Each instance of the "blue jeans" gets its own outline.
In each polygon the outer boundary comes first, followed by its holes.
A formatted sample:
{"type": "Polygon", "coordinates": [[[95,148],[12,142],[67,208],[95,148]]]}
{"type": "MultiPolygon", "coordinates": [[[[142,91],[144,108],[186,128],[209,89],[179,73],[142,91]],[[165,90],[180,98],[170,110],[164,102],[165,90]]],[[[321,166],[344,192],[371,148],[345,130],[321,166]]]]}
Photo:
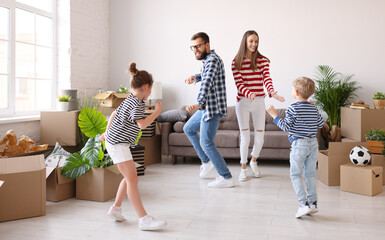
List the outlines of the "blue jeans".
{"type": "Polygon", "coordinates": [[[305,205],[306,202],[311,203],[317,201],[316,184],[317,173],[316,170],[316,164],[318,160],[318,142],[316,138],[308,138],[306,139],[298,139],[292,142],[290,156],[290,176],[292,183],[294,189],[296,193],[298,201],[300,205],[305,205]],[[303,185],[302,176],[303,171],[304,172],[307,191],[307,196],[303,185]]]}
{"type": "Polygon", "coordinates": [[[221,114],[215,114],[213,118],[203,122],[202,117],[205,111],[199,110],[188,120],[183,129],[193,146],[196,151],[198,156],[203,163],[207,163],[211,160],[218,173],[226,179],[233,178],[227,166],[225,161],[217,149],[214,143],[214,139],[219,126],[219,122],[223,115],[221,114]],[[200,130],[200,138],[198,135],[198,130],[200,130]]]}

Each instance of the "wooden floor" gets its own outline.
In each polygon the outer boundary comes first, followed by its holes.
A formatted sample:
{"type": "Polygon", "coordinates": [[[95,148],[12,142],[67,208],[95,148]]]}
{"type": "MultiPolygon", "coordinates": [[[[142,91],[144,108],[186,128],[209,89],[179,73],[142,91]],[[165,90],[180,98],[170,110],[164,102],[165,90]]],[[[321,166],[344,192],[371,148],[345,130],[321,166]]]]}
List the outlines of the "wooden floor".
{"type": "Polygon", "coordinates": [[[238,161],[230,161],[229,166],[236,182],[236,187],[229,189],[208,189],[207,184],[211,179],[199,179],[199,162],[191,158],[184,163],[180,159],[177,165],[170,165],[171,159],[164,159],[163,164],[148,165],[145,175],[139,177],[139,186],[145,208],[149,214],[168,221],[168,229],[155,232],[138,231],[135,213],[127,200],[123,204],[123,214],[127,219],[123,222],[116,222],[105,215],[113,200],[103,203],[72,199],[56,203],[47,202],[47,216],[0,223],[0,239],[34,239],[38,240],[47,239],[147,239],[229,239],[233,240],[244,239],[285,239],[310,239],[314,240],[321,239],[376,240],[385,239],[385,193],[372,197],[343,192],[337,187],[329,187],[317,182],[320,213],[313,216],[307,216],[297,220],[294,216],[298,206],[289,177],[289,166],[287,162],[276,162],[266,161],[259,164],[263,176],[259,178],[250,178],[247,182],[239,183],[237,179],[240,169],[238,161]]]}

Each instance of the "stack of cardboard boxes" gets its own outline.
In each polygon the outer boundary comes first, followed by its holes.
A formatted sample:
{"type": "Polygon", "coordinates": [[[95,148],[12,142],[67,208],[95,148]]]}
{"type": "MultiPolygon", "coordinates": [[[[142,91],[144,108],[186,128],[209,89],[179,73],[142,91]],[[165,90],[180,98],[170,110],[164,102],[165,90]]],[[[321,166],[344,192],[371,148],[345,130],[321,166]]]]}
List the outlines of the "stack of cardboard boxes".
{"type": "Polygon", "coordinates": [[[355,109],[344,107],[341,110],[341,133],[344,138],[341,142],[333,142],[329,143],[329,148],[325,151],[320,151],[318,165],[318,174],[319,180],[329,186],[340,186],[341,190],[356,193],[372,196],[382,192],[383,176],[383,168],[385,165],[384,155],[372,154],[371,166],[357,166],[352,164],[349,157],[349,154],[353,147],[360,145],[366,147],[365,135],[368,129],[376,128],[385,129],[385,110],[363,109],[355,109]]]}

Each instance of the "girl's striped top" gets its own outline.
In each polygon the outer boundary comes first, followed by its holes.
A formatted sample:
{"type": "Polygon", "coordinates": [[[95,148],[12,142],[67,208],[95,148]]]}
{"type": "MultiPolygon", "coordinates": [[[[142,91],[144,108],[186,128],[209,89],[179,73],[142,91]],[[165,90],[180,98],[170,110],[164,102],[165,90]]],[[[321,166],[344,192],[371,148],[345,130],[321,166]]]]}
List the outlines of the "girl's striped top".
{"type": "Polygon", "coordinates": [[[237,96],[237,101],[244,97],[249,98],[252,93],[256,93],[256,97],[265,97],[264,87],[266,88],[270,97],[270,93],[274,91],[272,80],[270,76],[269,64],[269,60],[264,57],[257,57],[257,69],[253,71],[250,67],[251,60],[245,57],[243,61],[241,70],[236,69],[235,64],[235,59],[233,60],[232,65],[232,70],[234,78],[235,83],[238,91],[237,96]]]}
{"type": "Polygon", "coordinates": [[[138,99],[131,93],[121,104],[116,110],[116,114],[109,129],[107,133],[106,140],[109,144],[128,143],[134,145],[139,133],[140,129],[136,122],[136,120],[145,118],[144,109],[145,111],[145,102],[138,99]]]}
{"type": "Polygon", "coordinates": [[[274,119],[274,123],[284,131],[289,131],[289,136],[290,143],[298,139],[308,138],[312,138],[316,137],[317,132],[317,128],[322,128],[324,122],[315,105],[309,102],[304,102],[300,101],[302,102],[297,102],[289,106],[286,110],[286,115],[284,119],[277,117],[274,119]]]}

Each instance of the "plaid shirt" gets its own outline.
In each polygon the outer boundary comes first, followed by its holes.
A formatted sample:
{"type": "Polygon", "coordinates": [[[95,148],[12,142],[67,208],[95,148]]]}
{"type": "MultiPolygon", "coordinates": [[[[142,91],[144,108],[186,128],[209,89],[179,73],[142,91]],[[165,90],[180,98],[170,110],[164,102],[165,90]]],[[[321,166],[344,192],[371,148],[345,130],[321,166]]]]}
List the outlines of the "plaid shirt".
{"type": "Polygon", "coordinates": [[[196,82],[202,82],[199,93],[197,99],[198,105],[202,106],[201,110],[206,110],[203,116],[203,120],[206,121],[212,118],[216,114],[221,114],[226,115],[227,111],[226,92],[225,75],[225,71],[223,63],[220,57],[216,53],[212,49],[203,62],[203,66],[200,74],[195,74],[196,82]]]}

